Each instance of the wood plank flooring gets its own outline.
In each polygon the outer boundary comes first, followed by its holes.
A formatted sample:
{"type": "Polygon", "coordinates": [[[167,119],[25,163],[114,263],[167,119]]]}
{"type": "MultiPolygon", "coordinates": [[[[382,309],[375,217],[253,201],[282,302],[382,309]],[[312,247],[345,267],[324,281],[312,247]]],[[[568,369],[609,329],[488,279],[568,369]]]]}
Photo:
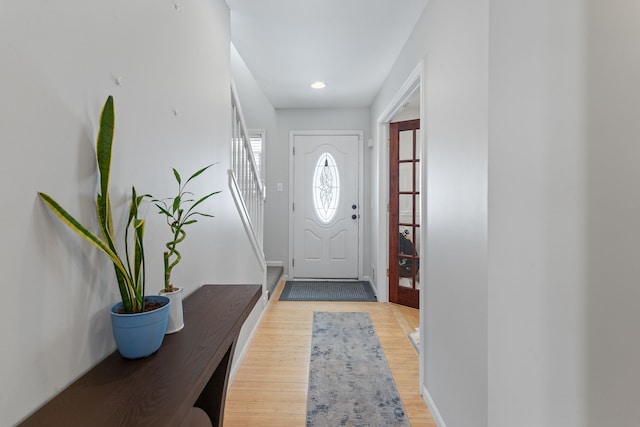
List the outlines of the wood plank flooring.
{"type": "Polygon", "coordinates": [[[306,426],[306,409],[313,311],[326,311],[368,312],[382,346],[399,393],[412,426],[436,427],[435,423],[419,391],[418,355],[407,336],[419,324],[419,311],[390,303],[304,302],[277,301],[285,283],[281,280],[276,290],[228,392],[225,409],[224,426],[269,427],[306,426]]]}

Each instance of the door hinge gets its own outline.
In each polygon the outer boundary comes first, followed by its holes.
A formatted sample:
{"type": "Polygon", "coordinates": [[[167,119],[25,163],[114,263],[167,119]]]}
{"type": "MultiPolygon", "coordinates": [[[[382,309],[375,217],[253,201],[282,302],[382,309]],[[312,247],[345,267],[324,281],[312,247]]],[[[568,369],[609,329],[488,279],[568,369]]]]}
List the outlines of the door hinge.
{"type": "Polygon", "coordinates": [[[389,268],[387,268],[386,271],[386,276],[389,277],[389,268]]]}
{"type": "Polygon", "coordinates": [[[295,146],[292,147],[292,152],[295,157],[295,146]]]}
{"type": "Polygon", "coordinates": [[[295,211],[295,203],[292,203],[292,211],[295,211]]]}
{"type": "Polygon", "coordinates": [[[295,259],[292,258],[292,267],[295,267],[295,259]]]}
{"type": "Polygon", "coordinates": [[[387,141],[387,146],[390,147],[390,138],[388,138],[387,141]]]}

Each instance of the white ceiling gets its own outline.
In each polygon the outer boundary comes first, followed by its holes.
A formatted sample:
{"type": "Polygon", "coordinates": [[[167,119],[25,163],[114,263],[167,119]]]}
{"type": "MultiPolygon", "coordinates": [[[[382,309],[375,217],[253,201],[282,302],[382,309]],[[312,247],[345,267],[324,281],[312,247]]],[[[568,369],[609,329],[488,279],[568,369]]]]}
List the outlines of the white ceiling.
{"type": "Polygon", "coordinates": [[[316,108],[369,107],[429,0],[226,0],[231,10],[231,41],[275,108],[316,108]],[[327,88],[320,90],[311,89],[309,85],[316,80],[327,82],[327,88]]]}

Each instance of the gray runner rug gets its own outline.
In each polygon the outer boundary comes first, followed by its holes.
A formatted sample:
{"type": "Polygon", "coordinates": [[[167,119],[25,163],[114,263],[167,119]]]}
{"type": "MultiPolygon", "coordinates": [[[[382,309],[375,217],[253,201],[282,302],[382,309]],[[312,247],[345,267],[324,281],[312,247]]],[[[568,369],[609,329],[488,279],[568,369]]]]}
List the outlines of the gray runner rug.
{"type": "Polygon", "coordinates": [[[368,427],[405,426],[410,425],[379,341],[368,313],[322,312],[315,312],[314,316],[307,405],[307,427],[348,426],[368,427]]]}

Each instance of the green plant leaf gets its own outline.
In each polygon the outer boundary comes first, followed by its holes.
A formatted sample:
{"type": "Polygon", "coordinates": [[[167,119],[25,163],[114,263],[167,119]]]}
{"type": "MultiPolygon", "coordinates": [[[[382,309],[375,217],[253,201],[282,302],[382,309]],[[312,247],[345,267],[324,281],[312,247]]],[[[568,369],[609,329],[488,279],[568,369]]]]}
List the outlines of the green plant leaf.
{"type": "Polygon", "coordinates": [[[102,239],[82,225],[52,198],[44,193],[38,193],[45,204],[61,221],[83,238],[108,256],[113,264],[124,308],[127,313],[141,312],[144,298],[144,255],[142,243],[144,228],[144,221],[138,219],[139,207],[143,199],[151,196],[147,194],[139,196],[133,187],[128,221],[125,231],[125,244],[126,260],[124,261],[119,257],[115,243],[112,211],[109,193],[110,169],[111,165],[115,115],[114,113],[113,98],[109,96],[102,110],[96,144],[96,159],[100,176],[100,189],[94,202],[102,239]],[[133,272],[131,269],[128,251],[128,228],[133,225],[134,229],[135,250],[133,272]]]}
{"type": "MultiPolygon", "coordinates": [[[[100,175],[100,194],[104,196],[108,195],[112,149],[115,121],[115,115],[114,110],[113,97],[109,96],[106,101],[101,114],[100,125],[97,138],[96,149],[96,155],[98,167],[100,175]]],[[[103,197],[102,203],[108,203],[108,197],[103,197]]]]}
{"type": "Polygon", "coordinates": [[[134,260],[134,266],[133,279],[135,284],[136,300],[139,306],[143,308],[144,303],[145,287],[144,274],[145,264],[143,242],[145,220],[135,219],[133,224],[135,232],[135,241],[134,245],[135,249],[134,260]]]}
{"type": "Polygon", "coordinates": [[[178,196],[176,196],[173,202],[172,209],[173,213],[177,212],[179,209],[181,201],[181,198],[179,194],[178,196]]]}
{"type": "Polygon", "coordinates": [[[198,222],[191,217],[199,215],[209,217],[214,216],[193,211],[195,208],[213,195],[220,193],[219,191],[211,193],[197,200],[192,192],[185,191],[185,188],[189,182],[217,163],[213,163],[198,170],[194,173],[182,184],[181,177],[177,170],[173,168],[173,173],[175,178],[178,183],[178,193],[173,199],[169,198],[165,199],[156,199],[152,200],[159,210],[159,213],[165,215],[173,237],[166,245],[168,252],[164,252],[165,288],[170,285],[170,277],[172,269],[181,261],[181,254],[175,247],[184,240],[186,234],[182,227],[198,222]],[[172,200],[169,207],[169,200],[172,200]]]}
{"type": "Polygon", "coordinates": [[[50,196],[45,193],[39,192],[38,194],[43,201],[60,220],[80,236],[107,255],[115,265],[117,269],[124,273],[126,273],[124,266],[115,252],[102,240],[92,232],[86,228],[81,224],[50,196]]]}
{"type": "Polygon", "coordinates": [[[164,207],[158,204],[156,204],[154,205],[160,209],[160,211],[159,213],[163,214],[169,217],[172,217],[172,214],[164,207]]]}
{"type": "Polygon", "coordinates": [[[212,196],[220,193],[220,191],[216,191],[205,196],[200,199],[191,206],[187,212],[187,217],[189,216],[191,211],[197,206],[205,201],[212,196]]]}
{"type": "Polygon", "coordinates": [[[185,183],[185,186],[190,181],[201,174],[212,166],[216,164],[216,163],[203,167],[202,169],[201,169],[197,171],[192,175],[189,178],[185,183]]]}

